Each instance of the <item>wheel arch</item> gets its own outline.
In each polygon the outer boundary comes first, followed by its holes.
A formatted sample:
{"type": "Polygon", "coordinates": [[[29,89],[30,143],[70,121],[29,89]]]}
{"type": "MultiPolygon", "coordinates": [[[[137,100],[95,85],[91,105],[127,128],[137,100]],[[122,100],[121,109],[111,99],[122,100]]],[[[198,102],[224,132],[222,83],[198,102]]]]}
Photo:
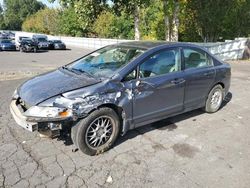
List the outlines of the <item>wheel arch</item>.
{"type": "Polygon", "coordinates": [[[214,84],[212,88],[217,85],[221,85],[223,89],[225,88],[225,84],[222,82],[216,82],[218,83],[214,84]]]}
{"type": "Polygon", "coordinates": [[[120,129],[121,127],[120,132],[121,130],[123,135],[126,131],[123,131],[128,129],[125,128],[126,126],[124,122],[125,122],[125,112],[123,108],[115,104],[111,103],[104,103],[106,104],[102,104],[93,109],[89,112],[87,113],[90,114],[94,111],[101,108],[109,108],[115,111],[119,118],[120,122],[120,127],[121,125],[120,129]]]}
{"type": "Polygon", "coordinates": [[[123,108],[122,107],[115,105],[117,104],[109,103],[104,103],[106,104],[102,104],[97,107],[97,109],[107,107],[113,109],[117,114],[121,119],[122,117],[123,108]]]}
{"type": "Polygon", "coordinates": [[[213,84],[208,93],[209,95],[209,93],[216,85],[220,85],[222,87],[223,91],[223,100],[225,96],[225,84],[221,81],[217,81],[219,82],[215,82],[215,84],[213,84]]]}

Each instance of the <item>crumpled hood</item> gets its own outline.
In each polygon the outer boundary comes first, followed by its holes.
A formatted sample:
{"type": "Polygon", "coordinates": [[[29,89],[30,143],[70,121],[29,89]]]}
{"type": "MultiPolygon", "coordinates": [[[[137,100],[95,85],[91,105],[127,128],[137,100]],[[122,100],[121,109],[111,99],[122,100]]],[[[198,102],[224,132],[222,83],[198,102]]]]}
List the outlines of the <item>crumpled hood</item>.
{"type": "Polygon", "coordinates": [[[98,80],[90,77],[84,74],[78,75],[74,73],[69,72],[66,70],[59,69],[54,71],[37,76],[23,83],[18,89],[18,93],[22,100],[30,106],[36,105],[52,97],[63,93],[72,90],[81,88],[95,84],[101,81],[98,80]]]}

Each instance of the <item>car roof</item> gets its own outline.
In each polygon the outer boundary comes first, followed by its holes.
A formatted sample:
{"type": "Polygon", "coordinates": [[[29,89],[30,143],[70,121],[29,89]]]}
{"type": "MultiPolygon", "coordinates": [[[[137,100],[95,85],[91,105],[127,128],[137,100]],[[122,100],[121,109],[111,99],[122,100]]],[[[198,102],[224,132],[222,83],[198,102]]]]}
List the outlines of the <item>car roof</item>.
{"type": "Polygon", "coordinates": [[[150,49],[160,46],[164,46],[169,47],[174,46],[172,47],[180,46],[184,46],[193,47],[204,48],[201,46],[190,43],[184,42],[175,42],[159,41],[132,41],[130,42],[123,42],[118,44],[118,45],[123,46],[133,47],[146,49],[150,49]]]}
{"type": "Polygon", "coordinates": [[[148,49],[156,47],[162,45],[166,44],[170,44],[169,42],[157,41],[132,41],[130,42],[123,42],[118,44],[118,45],[123,46],[134,47],[148,49]]]}

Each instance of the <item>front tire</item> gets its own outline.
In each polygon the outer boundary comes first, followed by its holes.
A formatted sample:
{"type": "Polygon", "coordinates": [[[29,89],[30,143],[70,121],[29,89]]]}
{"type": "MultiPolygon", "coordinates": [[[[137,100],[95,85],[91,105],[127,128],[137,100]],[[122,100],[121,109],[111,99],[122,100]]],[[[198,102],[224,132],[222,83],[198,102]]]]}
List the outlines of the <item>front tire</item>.
{"type": "Polygon", "coordinates": [[[96,110],[84,119],[80,120],[77,124],[72,127],[71,132],[72,141],[74,142],[75,146],[79,148],[82,152],[88,155],[96,155],[102,153],[107,150],[113,145],[117,138],[119,134],[120,128],[120,122],[119,118],[117,114],[113,109],[104,107],[106,108],[101,108],[96,110]]]}
{"type": "Polygon", "coordinates": [[[217,85],[212,88],[212,89],[209,93],[207,98],[205,106],[204,111],[208,113],[213,113],[218,111],[221,106],[222,103],[224,98],[224,93],[223,89],[221,85],[217,85]]]}

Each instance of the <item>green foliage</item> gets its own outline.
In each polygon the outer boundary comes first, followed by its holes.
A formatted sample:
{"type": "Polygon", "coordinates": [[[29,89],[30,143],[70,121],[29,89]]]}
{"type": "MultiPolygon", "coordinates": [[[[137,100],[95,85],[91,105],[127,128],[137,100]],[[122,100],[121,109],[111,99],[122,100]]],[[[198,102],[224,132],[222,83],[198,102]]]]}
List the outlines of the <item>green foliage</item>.
{"type": "Polygon", "coordinates": [[[245,36],[250,32],[250,0],[226,0],[208,1],[192,0],[188,0],[183,10],[181,31],[181,39],[185,41],[201,41],[212,42],[220,40],[228,39],[232,39],[236,37],[245,36]]]}
{"type": "Polygon", "coordinates": [[[133,16],[127,14],[123,12],[122,12],[120,16],[118,17],[117,18],[115,24],[116,31],[115,34],[116,38],[130,39],[134,39],[135,32],[134,29],[133,16]]]}
{"type": "Polygon", "coordinates": [[[99,37],[106,38],[110,38],[114,36],[115,30],[115,15],[110,12],[105,11],[100,14],[100,15],[96,20],[93,25],[93,30],[99,37]]]}
{"type": "Polygon", "coordinates": [[[5,28],[4,18],[3,14],[3,10],[1,4],[0,5],[0,30],[4,30],[5,28]]]}
{"type": "MultiPolygon", "coordinates": [[[[190,25],[196,28],[192,31],[196,32],[202,37],[203,41],[217,41],[217,40],[221,35],[223,30],[225,18],[229,15],[231,10],[234,8],[233,5],[234,4],[232,0],[227,0],[207,1],[193,0],[187,2],[186,11],[186,15],[192,15],[192,20],[188,20],[190,25]]],[[[193,27],[189,28],[187,29],[193,29],[191,28],[193,27]]]]}
{"type": "Polygon", "coordinates": [[[63,10],[59,18],[59,30],[61,34],[73,36],[82,36],[84,35],[84,31],[80,25],[79,21],[78,16],[76,13],[74,8],[73,7],[69,7],[64,9],[63,10]]]}
{"type": "Polygon", "coordinates": [[[228,13],[225,17],[223,24],[223,26],[221,36],[222,37],[225,39],[232,39],[236,37],[247,36],[250,34],[250,1],[248,0],[234,0],[232,3],[232,7],[228,13]]]}
{"type": "Polygon", "coordinates": [[[153,4],[150,6],[141,10],[141,16],[140,14],[141,19],[140,30],[141,28],[142,39],[147,40],[164,40],[165,38],[164,21],[163,4],[161,0],[155,0],[153,4]]]}
{"type": "MultiPolygon", "coordinates": [[[[140,8],[144,8],[148,6],[149,6],[151,1],[149,0],[112,0],[113,4],[113,8],[118,15],[122,13],[124,11],[129,14],[134,14],[136,7],[139,6],[140,8]]],[[[153,0],[152,2],[154,2],[153,0]]]]}
{"type": "Polygon", "coordinates": [[[59,11],[55,9],[52,9],[47,8],[40,10],[36,13],[30,16],[23,22],[22,26],[22,30],[26,31],[39,33],[54,34],[58,34],[59,32],[59,22],[58,24],[59,18],[59,11]]]}
{"type": "Polygon", "coordinates": [[[106,9],[107,7],[104,0],[80,0],[80,1],[76,1],[74,4],[75,12],[76,12],[78,16],[79,22],[83,30],[87,30],[90,28],[91,28],[93,22],[97,19],[98,15],[100,15],[102,11],[106,9]]]}
{"type": "MultiPolygon", "coordinates": [[[[86,36],[91,35],[91,31],[92,25],[100,14],[109,7],[108,6],[107,3],[106,5],[107,0],[60,0],[60,2],[63,8],[67,11],[67,16],[68,14],[72,20],[74,16],[75,13],[77,16],[77,23],[79,26],[79,31],[77,35],[81,35],[86,36]],[[72,10],[74,10],[74,14],[72,10]],[[67,9],[70,8],[70,10],[67,9]]],[[[50,2],[54,2],[56,0],[49,0],[50,2]]],[[[72,27],[73,24],[69,23],[72,27]]],[[[71,33],[68,30],[67,33],[71,33]]],[[[77,33],[74,30],[73,33],[77,33]]],[[[63,19],[66,17],[62,18],[63,19]]]]}
{"type": "Polygon", "coordinates": [[[198,42],[202,42],[203,39],[202,38],[199,33],[199,27],[197,23],[197,22],[193,21],[195,20],[194,15],[195,12],[191,11],[187,8],[188,3],[184,3],[182,9],[181,8],[180,19],[179,36],[179,40],[182,41],[189,42],[193,41],[198,42]]]}
{"type": "MultiPolygon", "coordinates": [[[[208,42],[247,36],[250,34],[250,1],[248,0],[187,0],[59,0],[61,6],[61,10],[47,9],[42,10],[45,6],[36,0],[4,0],[4,9],[0,8],[0,29],[18,30],[22,28],[26,31],[75,36],[82,36],[87,37],[91,36],[107,38],[114,38],[133,39],[135,36],[144,40],[164,40],[173,34],[173,32],[176,37],[179,30],[179,41],[206,41],[208,42]],[[178,9],[175,8],[178,3],[178,9]]],[[[55,0],[48,0],[52,2],[55,0]]]]}
{"type": "Polygon", "coordinates": [[[22,22],[29,16],[33,14],[39,10],[45,7],[42,3],[37,1],[38,0],[4,0],[4,5],[5,9],[4,14],[4,21],[7,29],[12,30],[20,30],[21,28],[22,22]]]}
{"type": "Polygon", "coordinates": [[[108,11],[103,11],[97,19],[93,25],[93,32],[95,32],[96,33],[98,37],[109,38],[116,38],[133,39],[134,35],[133,24],[133,17],[130,16],[123,12],[119,15],[121,16],[117,16],[113,13],[108,11]]]}

